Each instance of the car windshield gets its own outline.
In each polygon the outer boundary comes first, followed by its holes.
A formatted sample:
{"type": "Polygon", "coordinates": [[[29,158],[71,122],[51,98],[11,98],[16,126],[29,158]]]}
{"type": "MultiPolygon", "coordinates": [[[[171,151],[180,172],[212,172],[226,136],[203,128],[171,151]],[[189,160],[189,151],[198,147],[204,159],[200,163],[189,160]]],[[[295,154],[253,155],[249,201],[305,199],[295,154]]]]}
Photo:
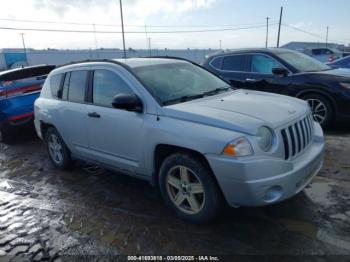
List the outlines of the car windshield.
{"type": "Polygon", "coordinates": [[[231,89],[229,84],[198,66],[184,62],[175,62],[171,63],[166,63],[137,67],[133,69],[134,72],[147,87],[151,89],[153,93],[160,101],[163,105],[167,105],[179,103],[208,96],[217,94],[221,92],[225,92],[231,89]]]}
{"type": "Polygon", "coordinates": [[[313,72],[330,70],[333,69],[325,64],[324,64],[313,58],[301,53],[297,52],[293,52],[289,51],[291,52],[282,52],[276,53],[276,55],[286,62],[292,66],[300,72],[313,72]]]}

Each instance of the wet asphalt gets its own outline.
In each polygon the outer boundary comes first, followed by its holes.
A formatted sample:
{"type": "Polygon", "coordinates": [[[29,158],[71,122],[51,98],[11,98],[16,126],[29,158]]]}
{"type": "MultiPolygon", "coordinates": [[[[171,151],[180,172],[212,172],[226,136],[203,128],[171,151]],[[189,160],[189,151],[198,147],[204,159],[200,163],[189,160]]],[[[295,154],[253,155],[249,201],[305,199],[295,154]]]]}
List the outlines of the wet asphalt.
{"type": "Polygon", "coordinates": [[[305,190],[293,198],[279,204],[260,208],[225,208],[223,214],[215,221],[208,225],[192,225],[178,219],[163,205],[159,193],[148,183],[86,163],[77,163],[72,170],[63,172],[55,170],[49,161],[44,145],[33,133],[26,130],[17,135],[10,144],[0,144],[0,260],[26,261],[31,260],[62,261],[79,256],[85,256],[96,259],[103,257],[112,258],[118,255],[204,255],[275,255],[292,256],[296,258],[316,257],[322,261],[350,261],[350,127],[340,123],[339,128],[332,128],[326,132],[326,153],[324,165],[320,173],[305,190]]]}

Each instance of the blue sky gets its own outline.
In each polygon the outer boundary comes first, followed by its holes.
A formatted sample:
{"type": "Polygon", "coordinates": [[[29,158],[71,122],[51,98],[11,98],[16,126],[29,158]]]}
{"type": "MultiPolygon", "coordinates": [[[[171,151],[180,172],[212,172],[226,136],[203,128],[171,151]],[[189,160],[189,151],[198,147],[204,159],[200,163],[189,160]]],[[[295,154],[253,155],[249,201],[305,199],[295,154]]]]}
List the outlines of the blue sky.
{"type": "MultiPolygon", "coordinates": [[[[123,0],[124,5],[125,25],[147,25],[148,34],[127,34],[126,38],[127,46],[134,48],[147,48],[147,37],[150,37],[154,48],[218,48],[221,39],[223,48],[252,47],[265,46],[266,29],[264,25],[267,16],[271,18],[271,23],[276,23],[279,17],[280,7],[284,6],[284,13],[283,22],[290,25],[317,35],[310,35],[285,26],[282,27],[281,44],[291,41],[310,41],[321,42],[325,40],[326,27],[329,26],[329,41],[350,44],[350,36],[348,28],[350,24],[350,0],[199,0],[123,0]],[[197,30],[251,26],[252,25],[260,26],[259,28],[233,31],[197,33],[162,34],[150,33],[150,31],[183,30],[197,30]],[[172,26],[170,27],[154,27],[150,26],[172,26]],[[194,26],[209,26],[207,28],[194,26]]],[[[0,27],[39,28],[44,28],[74,30],[92,30],[92,23],[101,24],[116,24],[115,28],[96,25],[96,30],[112,30],[119,31],[120,18],[118,0],[2,0],[0,6],[2,12],[0,18],[88,23],[88,25],[75,25],[19,22],[0,20],[0,27]]],[[[27,46],[35,48],[94,48],[96,44],[94,34],[54,33],[24,31],[27,46]]],[[[121,34],[96,34],[97,47],[121,47],[121,34]]],[[[12,31],[0,30],[3,40],[0,44],[0,48],[9,47],[21,47],[20,31],[12,31]]],[[[277,31],[277,25],[270,25],[269,45],[273,47],[276,43],[277,31]]],[[[145,27],[127,27],[126,31],[144,31],[145,27]]]]}

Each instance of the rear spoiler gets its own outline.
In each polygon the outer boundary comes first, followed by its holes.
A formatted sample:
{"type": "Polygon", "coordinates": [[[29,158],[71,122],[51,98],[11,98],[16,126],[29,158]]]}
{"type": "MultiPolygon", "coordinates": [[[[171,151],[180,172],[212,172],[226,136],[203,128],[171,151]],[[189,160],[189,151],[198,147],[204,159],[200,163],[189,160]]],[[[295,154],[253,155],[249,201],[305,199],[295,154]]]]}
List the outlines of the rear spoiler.
{"type": "Polygon", "coordinates": [[[38,76],[44,75],[48,75],[51,71],[55,69],[57,67],[54,65],[39,65],[41,66],[36,66],[21,68],[5,71],[0,73],[0,81],[11,81],[38,76]]]}

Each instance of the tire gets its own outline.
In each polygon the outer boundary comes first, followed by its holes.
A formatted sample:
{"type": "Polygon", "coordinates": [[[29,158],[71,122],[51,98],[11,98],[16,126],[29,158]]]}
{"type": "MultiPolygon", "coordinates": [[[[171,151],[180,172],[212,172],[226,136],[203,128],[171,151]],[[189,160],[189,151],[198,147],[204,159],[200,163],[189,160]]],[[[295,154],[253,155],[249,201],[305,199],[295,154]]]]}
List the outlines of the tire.
{"type": "Polygon", "coordinates": [[[70,152],[68,148],[59,134],[55,128],[52,127],[47,130],[45,137],[46,144],[49,157],[55,168],[62,170],[66,170],[70,168],[72,164],[71,156],[70,152]]]}
{"type": "Polygon", "coordinates": [[[3,127],[1,127],[0,130],[0,142],[5,143],[10,142],[11,138],[9,131],[3,127]]]}
{"type": "Polygon", "coordinates": [[[314,93],[316,94],[309,94],[302,97],[302,99],[308,102],[311,108],[314,120],[318,122],[323,127],[327,127],[329,126],[333,123],[334,119],[334,111],[331,103],[325,96],[318,94],[314,93]]]}
{"type": "Polygon", "coordinates": [[[201,159],[194,155],[186,153],[174,153],[166,158],[162,164],[159,173],[159,183],[160,191],[166,205],[172,209],[180,218],[193,223],[205,223],[210,221],[217,217],[220,212],[223,200],[219,189],[214,178],[214,176],[207,164],[201,159]]]}

